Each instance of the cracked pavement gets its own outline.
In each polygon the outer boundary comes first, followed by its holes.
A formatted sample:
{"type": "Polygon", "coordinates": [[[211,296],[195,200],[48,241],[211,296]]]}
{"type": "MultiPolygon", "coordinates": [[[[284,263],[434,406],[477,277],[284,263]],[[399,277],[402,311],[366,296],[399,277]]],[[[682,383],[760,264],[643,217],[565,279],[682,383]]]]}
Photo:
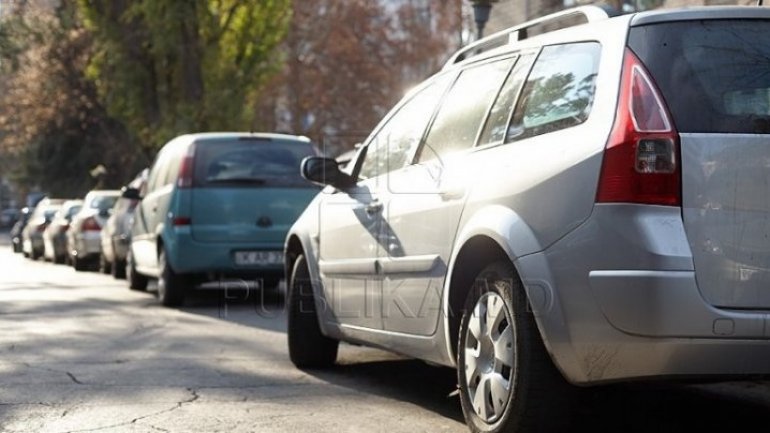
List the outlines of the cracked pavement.
{"type": "MultiPolygon", "coordinates": [[[[342,345],[338,366],[327,371],[300,372],[291,365],[287,354],[281,296],[271,295],[261,302],[240,292],[225,300],[221,292],[203,291],[194,295],[183,309],[160,308],[152,294],[129,291],[125,282],[91,272],[79,273],[65,266],[31,261],[11,252],[4,234],[0,233],[0,432],[466,432],[457,397],[449,397],[456,385],[454,372],[373,349],[342,345]]],[[[721,431],[754,425],[770,418],[770,387],[765,381],[701,386],[612,387],[588,393],[578,409],[577,425],[586,424],[595,432],[642,432],[721,431]]]]}

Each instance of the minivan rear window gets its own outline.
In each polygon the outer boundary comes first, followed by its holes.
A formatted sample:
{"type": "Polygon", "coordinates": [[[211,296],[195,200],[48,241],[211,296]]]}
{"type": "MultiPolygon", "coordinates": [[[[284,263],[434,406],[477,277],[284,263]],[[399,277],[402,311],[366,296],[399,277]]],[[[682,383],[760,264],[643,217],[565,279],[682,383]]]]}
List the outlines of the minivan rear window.
{"type": "Polygon", "coordinates": [[[697,20],[654,24],[632,28],[629,39],[629,46],[649,70],[661,92],[674,119],[675,125],[679,132],[703,133],[770,133],[770,20],[745,20],[697,20]]]}
{"type": "Polygon", "coordinates": [[[303,187],[310,186],[300,175],[300,164],[303,158],[316,154],[312,144],[307,142],[284,140],[248,140],[230,139],[228,140],[209,140],[196,143],[194,171],[194,185],[210,187],[255,186],[303,187]]]}

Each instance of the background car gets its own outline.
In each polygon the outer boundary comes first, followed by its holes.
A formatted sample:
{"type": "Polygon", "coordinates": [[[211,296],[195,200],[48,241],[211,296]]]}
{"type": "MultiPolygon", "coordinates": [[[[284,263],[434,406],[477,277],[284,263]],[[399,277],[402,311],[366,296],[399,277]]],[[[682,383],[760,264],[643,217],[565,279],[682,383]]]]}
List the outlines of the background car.
{"type": "Polygon", "coordinates": [[[90,265],[95,265],[101,254],[101,231],[108,218],[113,207],[120,195],[120,190],[95,190],[88,193],[84,199],[82,208],[72,219],[67,235],[67,243],[69,258],[74,268],[78,271],[87,270],[90,265]]]}
{"type": "Polygon", "coordinates": [[[181,305],[187,292],[199,282],[235,277],[260,281],[263,287],[275,287],[282,277],[283,259],[282,249],[286,232],[319,189],[299,175],[300,160],[318,152],[308,138],[280,134],[208,133],[179,136],[166,144],[160,152],[150,171],[145,195],[134,189],[125,190],[124,198],[143,198],[136,211],[126,269],[130,287],[135,290],[145,290],[149,278],[158,278],[158,296],[163,306],[181,305]]]}
{"type": "Polygon", "coordinates": [[[82,200],[68,200],[62,204],[61,208],[56,213],[48,226],[43,233],[44,251],[43,255],[44,259],[49,260],[55,263],[64,263],[67,257],[67,240],[66,233],[69,229],[73,217],[81,208],[83,203],[82,200]]]}
{"type": "Polygon", "coordinates": [[[5,209],[0,212],[0,227],[6,228],[14,225],[17,220],[19,216],[19,209],[5,209]]]}
{"type": "Polygon", "coordinates": [[[16,253],[21,253],[23,248],[22,247],[22,233],[31,215],[32,209],[25,207],[21,209],[18,219],[11,229],[10,234],[12,245],[13,251],[16,253]]]}
{"type": "Polygon", "coordinates": [[[22,249],[24,256],[36,260],[44,255],[44,250],[43,233],[50,223],[58,210],[65,201],[62,199],[56,199],[44,198],[37,205],[31,215],[27,224],[22,232],[22,249]]]}
{"type": "MultiPolygon", "coordinates": [[[[111,273],[116,278],[125,278],[125,262],[130,242],[131,226],[133,222],[134,211],[139,200],[120,197],[116,202],[111,214],[104,226],[101,233],[101,240],[102,250],[100,258],[100,271],[104,273],[111,273]]],[[[127,187],[142,191],[146,182],[149,169],[144,169],[127,187]]]]}

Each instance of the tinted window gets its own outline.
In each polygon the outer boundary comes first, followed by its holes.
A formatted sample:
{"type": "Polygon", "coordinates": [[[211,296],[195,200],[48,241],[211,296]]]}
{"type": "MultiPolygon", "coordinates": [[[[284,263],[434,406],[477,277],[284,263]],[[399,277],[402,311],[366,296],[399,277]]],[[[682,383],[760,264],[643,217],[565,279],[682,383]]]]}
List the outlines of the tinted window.
{"type": "Polygon", "coordinates": [[[479,141],[479,145],[503,142],[513,109],[513,105],[528,73],[533,59],[533,55],[529,54],[519,58],[513,70],[508,77],[492,108],[479,141]]]}
{"type": "Polygon", "coordinates": [[[491,63],[468,68],[462,72],[440,107],[425,143],[420,152],[419,160],[424,161],[447,155],[453,152],[471,147],[475,144],[476,137],[483,121],[503,82],[514,60],[509,58],[491,63]]]}
{"type": "Polygon", "coordinates": [[[211,187],[216,186],[297,186],[306,187],[310,184],[300,176],[300,164],[303,158],[316,154],[311,143],[298,141],[263,139],[228,139],[217,141],[206,141],[196,143],[195,156],[194,185],[211,187]]]}
{"type": "Polygon", "coordinates": [[[93,197],[89,204],[89,209],[97,209],[101,211],[111,210],[118,198],[117,196],[102,196],[98,195],[93,197]]]}
{"type": "Polygon", "coordinates": [[[422,138],[428,123],[438,102],[447,86],[450,76],[444,76],[412,96],[410,100],[403,105],[369,141],[364,161],[358,176],[363,179],[371,178],[401,168],[410,162],[410,158],[414,153],[422,138]]]}
{"type": "Polygon", "coordinates": [[[508,140],[517,140],[568,128],[584,122],[589,116],[594,97],[601,47],[597,42],[548,46],[543,49],[535,63],[522,91],[508,134],[508,140]]]}
{"type": "Polygon", "coordinates": [[[629,45],[646,66],[663,94],[676,126],[680,132],[701,132],[770,133],[770,22],[766,20],[705,20],[655,24],[631,29],[629,45]]]}

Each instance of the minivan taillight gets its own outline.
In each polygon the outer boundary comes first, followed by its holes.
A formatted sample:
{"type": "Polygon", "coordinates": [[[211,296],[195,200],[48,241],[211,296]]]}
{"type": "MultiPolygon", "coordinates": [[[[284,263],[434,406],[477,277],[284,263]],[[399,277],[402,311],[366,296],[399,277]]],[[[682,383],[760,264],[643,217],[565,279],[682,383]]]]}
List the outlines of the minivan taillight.
{"type": "Polygon", "coordinates": [[[189,145],[189,146],[180,166],[177,184],[178,188],[191,188],[193,184],[195,142],[189,145]]]}
{"type": "Polygon", "coordinates": [[[673,125],[664,101],[642,63],[630,50],[626,48],[618,106],[614,125],[605,149],[596,198],[596,203],[634,203],[676,206],[681,206],[681,170],[679,162],[679,136],[673,125]]]}

